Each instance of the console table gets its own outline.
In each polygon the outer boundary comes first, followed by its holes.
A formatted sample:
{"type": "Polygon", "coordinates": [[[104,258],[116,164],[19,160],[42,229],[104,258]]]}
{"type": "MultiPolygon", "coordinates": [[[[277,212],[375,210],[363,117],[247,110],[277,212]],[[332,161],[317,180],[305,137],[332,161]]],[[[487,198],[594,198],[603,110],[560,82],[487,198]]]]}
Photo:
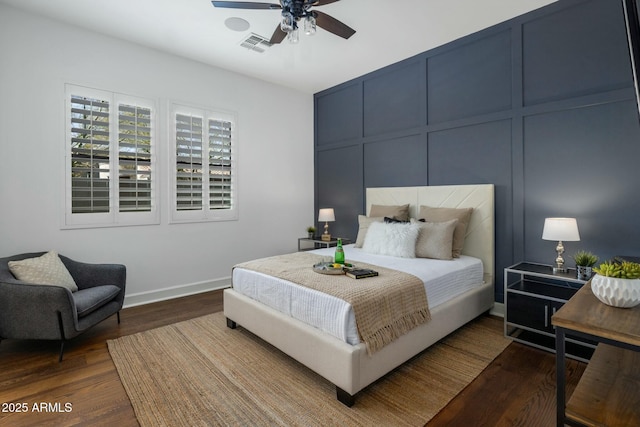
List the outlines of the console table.
{"type": "Polygon", "coordinates": [[[589,281],[569,301],[552,316],[552,323],[556,328],[557,421],[558,426],[570,425],[577,426],[623,426],[640,425],[640,408],[637,403],[640,398],[638,386],[640,379],[640,306],[628,309],[612,307],[602,303],[593,295],[589,281]],[[565,386],[566,377],[565,366],[565,334],[582,337],[596,341],[598,345],[569,401],[566,401],[565,386]]]}

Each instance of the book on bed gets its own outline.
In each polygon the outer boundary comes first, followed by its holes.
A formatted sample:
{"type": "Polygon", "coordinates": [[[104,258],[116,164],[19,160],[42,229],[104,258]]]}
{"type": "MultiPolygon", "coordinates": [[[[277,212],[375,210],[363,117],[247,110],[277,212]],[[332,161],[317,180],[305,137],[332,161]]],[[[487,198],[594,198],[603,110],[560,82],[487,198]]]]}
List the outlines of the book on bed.
{"type": "Polygon", "coordinates": [[[362,269],[354,269],[348,270],[345,272],[346,276],[351,277],[349,278],[360,279],[362,278],[378,276],[378,272],[374,270],[370,269],[364,269],[360,268],[362,269]]]}

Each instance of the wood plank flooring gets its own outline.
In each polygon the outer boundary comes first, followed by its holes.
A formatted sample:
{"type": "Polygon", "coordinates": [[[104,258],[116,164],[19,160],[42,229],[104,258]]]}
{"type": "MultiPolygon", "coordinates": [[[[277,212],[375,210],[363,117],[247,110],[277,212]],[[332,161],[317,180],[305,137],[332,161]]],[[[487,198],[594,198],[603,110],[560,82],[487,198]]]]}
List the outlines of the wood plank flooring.
{"type": "MultiPolygon", "coordinates": [[[[125,309],[121,313],[121,325],[113,316],[67,344],[63,363],[57,363],[58,344],[54,342],[40,342],[5,340],[0,345],[0,426],[39,426],[48,425],[65,426],[78,425],[127,427],[138,425],[131,405],[107,350],[106,340],[135,333],[223,310],[222,291],[214,291],[192,296],[125,309]]],[[[484,372],[431,421],[427,426],[555,426],[555,355],[513,342],[484,372]]],[[[569,361],[567,368],[567,389],[569,394],[577,383],[586,365],[575,361],[569,361]]],[[[502,321],[496,317],[496,328],[502,329],[502,321]]]]}

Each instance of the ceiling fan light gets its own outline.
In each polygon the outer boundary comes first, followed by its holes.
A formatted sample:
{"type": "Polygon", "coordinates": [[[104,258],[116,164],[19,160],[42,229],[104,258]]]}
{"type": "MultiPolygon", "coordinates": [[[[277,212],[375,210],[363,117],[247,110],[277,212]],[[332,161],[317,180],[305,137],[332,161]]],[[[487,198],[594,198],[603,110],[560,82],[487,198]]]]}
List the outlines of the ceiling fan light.
{"type": "Polygon", "coordinates": [[[288,33],[288,39],[291,44],[295,44],[299,43],[299,32],[297,28],[295,28],[289,32],[288,33]]]}
{"type": "Polygon", "coordinates": [[[293,15],[290,13],[283,13],[282,16],[281,24],[280,26],[282,31],[288,33],[294,30],[295,26],[295,21],[293,15]]]}
{"type": "Polygon", "coordinates": [[[304,25],[304,30],[306,35],[314,35],[316,32],[316,19],[312,16],[308,16],[305,18],[304,25]]]}

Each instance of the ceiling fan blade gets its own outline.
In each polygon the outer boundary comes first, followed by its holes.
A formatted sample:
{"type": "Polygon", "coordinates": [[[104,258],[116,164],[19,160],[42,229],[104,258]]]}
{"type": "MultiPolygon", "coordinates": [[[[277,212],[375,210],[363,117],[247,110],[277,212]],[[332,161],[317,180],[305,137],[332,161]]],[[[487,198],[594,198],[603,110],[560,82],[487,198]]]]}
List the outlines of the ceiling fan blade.
{"type": "Polygon", "coordinates": [[[282,8],[280,4],[273,4],[257,2],[247,2],[225,1],[212,1],[213,6],[223,8],[249,9],[262,9],[273,10],[282,8]]]}
{"type": "Polygon", "coordinates": [[[319,0],[312,3],[312,6],[321,6],[339,1],[340,0],[319,0]]]}
{"type": "Polygon", "coordinates": [[[316,18],[316,24],[322,28],[343,38],[347,39],[357,32],[345,24],[330,16],[324,13],[314,10],[313,12],[316,18]]]}
{"type": "Polygon", "coordinates": [[[282,42],[287,35],[287,33],[281,30],[281,28],[279,24],[278,24],[269,42],[271,44],[278,44],[282,42]]]}

